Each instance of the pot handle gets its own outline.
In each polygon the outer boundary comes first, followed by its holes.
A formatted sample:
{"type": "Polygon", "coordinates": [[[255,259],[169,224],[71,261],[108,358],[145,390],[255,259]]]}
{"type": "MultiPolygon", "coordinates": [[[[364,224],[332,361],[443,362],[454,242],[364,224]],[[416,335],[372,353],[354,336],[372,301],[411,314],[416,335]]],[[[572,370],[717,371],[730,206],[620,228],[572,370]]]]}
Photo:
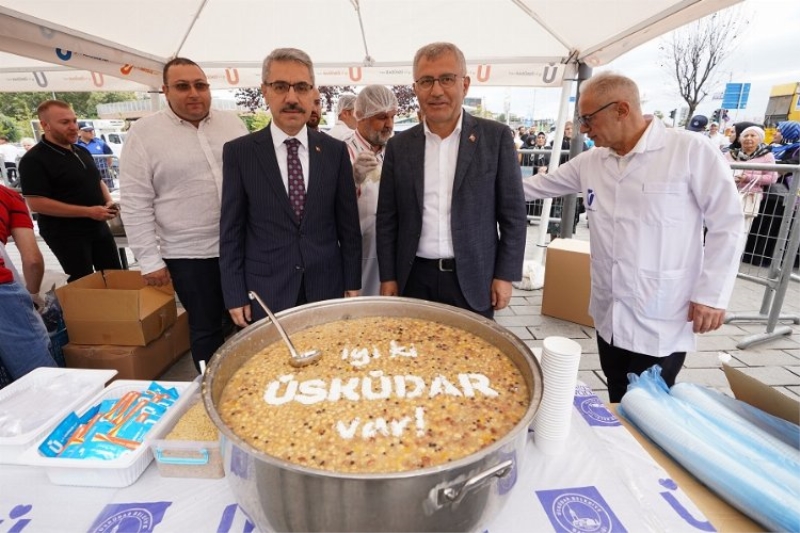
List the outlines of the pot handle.
{"type": "Polygon", "coordinates": [[[458,503],[464,498],[467,492],[479,487],[494,477],[501,478],[506,476],[512,469],[514,462],[509,459],[482,472],[470,478],[466,481],[453,486],[439,489],[437,499],[439,506],[451,503],[458,503]]]}

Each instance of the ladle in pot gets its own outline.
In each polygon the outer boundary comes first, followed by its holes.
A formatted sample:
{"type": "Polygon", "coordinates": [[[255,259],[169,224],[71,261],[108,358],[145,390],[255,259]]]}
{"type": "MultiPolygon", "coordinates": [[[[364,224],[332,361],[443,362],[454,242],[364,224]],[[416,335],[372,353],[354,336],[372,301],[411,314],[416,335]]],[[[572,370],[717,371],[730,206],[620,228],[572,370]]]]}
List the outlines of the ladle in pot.
{"type": "Polygon", "coordinates": [[[321,356],[320,350],[310,350],[303,353],[302,355],[298,353],[286,332],[277,319],[264,302],[255,292],[249,290],[248,295],[251,300],[256,300],[266,312],[272,322],[275,326],[291,353],[290,364],[295,367],[301,367],[306,366],[318,360],[321,356]]]}

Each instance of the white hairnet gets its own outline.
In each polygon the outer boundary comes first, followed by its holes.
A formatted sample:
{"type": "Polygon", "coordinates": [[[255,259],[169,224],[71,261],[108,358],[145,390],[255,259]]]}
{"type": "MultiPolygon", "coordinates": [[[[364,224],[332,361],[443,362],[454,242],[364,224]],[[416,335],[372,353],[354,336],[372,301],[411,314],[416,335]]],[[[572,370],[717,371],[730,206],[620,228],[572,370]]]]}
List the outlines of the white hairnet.
{"type": "Polygon", "coordinates": [[[382,85],[371,85],[366,87],[358,94],[355,104],[355,115],[357,120],[365,119],[381,113],[392,111],[396,111],[398,107],[398,102],[396,97],[391,90],[382,85]]]}
{"type": "Polygon", "coordinates": [[[356,96],[351,94],[343,94],[338,97],[336,108],[336,116],[340,115],[344,111],[349,110],[353,110],[356,100],[356,96]]]}

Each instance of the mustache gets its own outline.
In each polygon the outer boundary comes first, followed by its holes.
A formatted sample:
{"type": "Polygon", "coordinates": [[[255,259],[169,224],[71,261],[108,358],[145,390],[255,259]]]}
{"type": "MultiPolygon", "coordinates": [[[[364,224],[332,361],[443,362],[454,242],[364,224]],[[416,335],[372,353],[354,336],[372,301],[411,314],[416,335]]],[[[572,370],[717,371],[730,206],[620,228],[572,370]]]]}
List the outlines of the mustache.
{"type": "Polygon", "coordinates": [[[289,111],[292,112],[298,112],[305,113],[306,111],[302,106],[296,103],[291,103],[286,105],[280,110],[283,112],[289,111]]]}

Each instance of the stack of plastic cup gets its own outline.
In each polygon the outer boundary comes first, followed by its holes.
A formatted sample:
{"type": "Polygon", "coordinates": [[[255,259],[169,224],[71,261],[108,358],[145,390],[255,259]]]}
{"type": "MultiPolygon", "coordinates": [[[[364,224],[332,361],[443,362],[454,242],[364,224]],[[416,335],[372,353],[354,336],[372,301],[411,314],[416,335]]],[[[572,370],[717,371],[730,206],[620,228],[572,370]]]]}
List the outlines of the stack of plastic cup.
{"type": "Polygon", "coordinates": [[[541,363],[544,389],[541,403],[533,423],[534,441],[538,449],[547,455],[559,455],[565,448],[565,443],[569,436],[572,416],[573,402],[581,352],[581,347],[576,341],[562,337],[547,337],[543,343],[541,363]]]}

